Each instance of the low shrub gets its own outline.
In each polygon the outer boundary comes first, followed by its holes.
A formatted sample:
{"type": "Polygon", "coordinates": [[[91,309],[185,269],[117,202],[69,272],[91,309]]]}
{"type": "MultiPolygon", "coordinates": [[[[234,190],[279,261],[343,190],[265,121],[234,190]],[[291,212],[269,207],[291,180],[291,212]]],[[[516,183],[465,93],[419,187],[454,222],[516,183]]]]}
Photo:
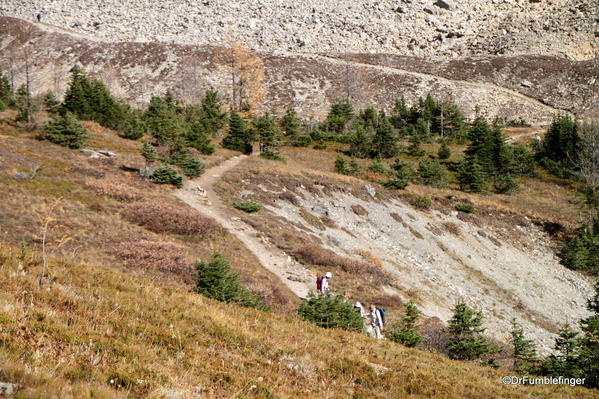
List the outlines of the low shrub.
{"type": "Polygon", "coordinates": [[[234,203],[233,206],[237,209],[241,210],[248,213],[252,213],[257,212],[262,208],[261,204],[251,200],[239,200],[234,203]]]}
{"type": "Polygon", "coordinates": [[[122,215],[127,220],[156,233],[167,233],[191,236],[205,237],[213,233],[218,233],[222,232],[222,227],[213,219],[202,215],[196,211],[190,208],[176,206],[164,203],[146,202],[132,204],[126,208],[122,215]]]}
{"type": "Polygon", "coordinates": [[[137,190],[124,184],[116,183],[112,183],[102,180],[90,180],[86,181],[85,185],[90,188],[98,194],[102,196],[117,200],[123,202],[132,202],[140,200],[142,198],[142,194],[137,190]]]}
{"type": "Polygon", "coordinates": [[[266,159],[285,162],[286,158],[281,154],[277,152],[272,151],[268,150],[270,151],[265,151],[261,152],[260,156],[266,159]]]}
{"type": "Polygon", "coordinates": [[[418,197],[412,200],[412,205],[418,208],[423,209],[429,209],[432,203],[431,199],[426,197],[418,197]]]}
{"type": "Polygon", "coordinates": [[[132,269],[151,270],[156,270],[164,273],[173,274],[180,276],[189,276],[190,264],[187,260],[183,248],[171,243],[162,241],[157,242],[146,240],[141,240],[122,243],[116,247],[114,253],[116,257],[122,261],[125,266],[132,269]]]}
{"type": "Polygon", "coordinates": [[[475,210],[473,205],[468,203],[460,203],[455,206],[455,209],[458,211],[466,213],[473,213],[474,211],[475,210]]]}
{"type": "Polygon", "coordinates": [[[150,175],[149,179],[156,184],[170,184],[180,189],[183,185],[183,177],[178,174],[174,169],[168,166],[162,166],[157,169],[150,175]]]}
{"type": "Polygon", "coordinates": [[[387,284],[392,278],[386,271],[379,267],[377,263],[354,259],[337,255],[333,252],[316,245],[304,245],[294,251],[294,256],[299,260],[311,264],[328,267],[337,268],[345,272],[366,277],[372,282],[379,284],[387,284]]]}

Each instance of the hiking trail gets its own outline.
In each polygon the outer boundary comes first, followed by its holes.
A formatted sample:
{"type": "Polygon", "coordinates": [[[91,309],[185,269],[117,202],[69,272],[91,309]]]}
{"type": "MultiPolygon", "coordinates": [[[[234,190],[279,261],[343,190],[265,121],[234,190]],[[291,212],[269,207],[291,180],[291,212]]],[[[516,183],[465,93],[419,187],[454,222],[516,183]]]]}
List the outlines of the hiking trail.
{"type": "Polygon", "coordinates": [[[224,205],[214,190],[214,186],[222,177],[225,173],[234,168],[249,157],[245,155],[240,155],[231,158],[208,170],[199,178],[186,181],[183,188],[176,191],[175,196],[191,207],[205,215],[213,218],[224,228],[242,242],[259,260],[262,266],[278,277],[294,294],[301,298],[305,298],[312,287],[314,278],[308,270],[285,253],[265,240],[259,232],[252,227],[233,215],[231,209],[224,205]]]}

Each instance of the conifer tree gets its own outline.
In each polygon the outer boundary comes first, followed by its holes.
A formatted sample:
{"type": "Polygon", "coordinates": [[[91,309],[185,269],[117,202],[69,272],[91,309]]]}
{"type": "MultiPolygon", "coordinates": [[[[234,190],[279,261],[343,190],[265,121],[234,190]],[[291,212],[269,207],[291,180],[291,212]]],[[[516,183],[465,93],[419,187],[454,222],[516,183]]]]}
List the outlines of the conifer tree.
{"type": "Polygon", "coordinates": [[[140,139],[144,135],[146,130],[146,126],[144,122],[141,117],[134,113],[127,117],[122,126],[122,131],[121,136],[128,139],[135,140],[140,139]]]}
{"type": "Polygon", "coordinates": [[[412,117],[412,113],[407,105],[404,97],[402,97],[398,100],[396,100],[393,111],[392,118],[395,128],[400,130],[404,128],[409,124],[413,123],[412,117]]]}
{"type": "Polygon", "coordinates": [[[57,114],[59,112],[61,103],[60,102],[52,92],[47,92],[43,97],[42,101],[44,106],[44,110],[50,114],[53,115],[53,114],[57,114]]]}
{"type": "Polygon", "coordinates": [[[422,335],[416,330],[416,325],[421,313],[412,301],[408,301],[405,305],[405,313],[402,319],[402,323],[394,326],[394,329],[387,334],[387,338],[392,341],[400,343],[408,347],[414,347],[419,345],[422,341],[422,335]]]}
{"type": "Polygon", "coordinates": [[[407,150],[408,155],[416,157],[420,157],[424,155],[425,151],[420,147],[421,143],[421,139],[419,135],[413,130],[412,131],[410,137],[410,144],[407,150]]]}
{"type": "Polygon", "coordinates": [[[390,121],[383,113],[379,118],[379,122],[372,139],[372,149],[373,157],[377,157],[388,158],[396,156],[399,150],[397,143],[398,138],[390,121]]]}
{"type": "Polygon", "coordinates": [[[491,355],[499,352],[500,348],[494,345],[490,344],[482,334],[486,329],[482,327],[483,317],[481,311],[476,311],[467,306],[462,300],[456,304],[453,310],[453,316],[449,323],[447,330],[449,336],[446,347],[451,358],[461,360],[471,360],[480,359],[481,357],[491,355]]]}
{"type": "Polygon", "coordinates": [[[353,116],[353,107],[347,98],[343,100],[338,100],[330,106],[331,108],[324,123],[325,129],[337,133],[342,133],[353,116]]]}
{"type": "Polygon", "coordinates": [[[185,143],[189,147],[195,148],[203,154],[210,155],[214,153],[215,149],[211,142],[211,136],[206,129],[205,124],[200,122],[194,122],[188,126],[184,134],[185,143]]]}
{"type": "Polygon", "coordinates": [[[420,178],[420,184],[435,186],[439,187],[444,185],[446,181],[447,177],[447,172],[443,165],[436,160],[425,159],[419,162],[417,171],[420,178]]]}
{"type": "Polygon", "coordinates": [[[167,91],[163,99],[155,96],[151,98],[148,108],[144,114],[144,119],[147,126],[148,132],[160,142],[164,144],[167,144],[180,138],[183,130],[183,124],[178,115],[175,101],[171,93],[167,91]]]}
{"type": "Polygon", "coordinates": [[[361,317],[355,310],[352,305],[346,301],[344,297],[340,296],[315,295],[311,293],[306,301],[302,301],[298,309],[298,313],[303,319],[313,323],[320,327],[327,328],[334,328],[352,331],[361,331],[363,328],[363,322],[361,317]]]}
{"type": "Polygon", "coordinates": [[[586,378],[585,385],[591,388],[599,388],[599,281],[596,280],[594,296],[588,300],[587,308],[592,314],[588,317],[582,320],[580,324],[583,334],[584,334],[580,341],[581,347],[580,356],[582,369],[586,378]]]}
{"type": "Polygon", "coordinates": [[[77,119],[72,113],[67,113],[63,115],[57,115],[52,121],[45,124],[40,138],[62,146],[74,149],[81,148],[89,137],[88,131],[77,119]]]}
{"type": "Polygon", "coordinates": [[[445,160],[450,158],[451,154],[451,152],[446,140],[442,140],[441,145],[439,149],[438,154],[439,159],[445,160]]]}
{"type": "Polygon", "coordinates": [[[141,153],[141,154],[148,163],[155,162],[158,158],[158,154],[156,150],[152,144],[148,142],[144,142],[142,146],[141,153]]]}
{"type": "Polygon", "coordinates": [[[18,111],[19,111],[16,117],[16,121],[32,123],[33,114],[36,112],[37,108],[31,96],[30,89],[27,84],[22,84],[18,89],[15,96],[15,104],[18,111]]]}
{"type": "Polygon", "coordinates": [[[281,120],[281,129],[283,130],[283,134],[287,137],[292,141],[293,141],[300,135],[301,131],[301,124],[296,112],[293,109],[289,108],[284,115],[281,120]]]}
{"type": "Polygon", "coordinates": [[[0,102],[4,103],[6,105],[10,105],[12,101],[12,95],[13,95],[11,86],[8,77],[7,77],[2,73],[0,73],[0,102]]]}
{"type": "Polygon", "coordinates": [[[226,113],[222,110],[221,100],[217,91],[212,89],[206,92],[201,103],[201,108],[200,121],[204,130],[208,135],[213,136],[223,127],[226,122],[227,117],[226,113]]]}
{"type": "Polygon", "coordinates": [[[579,133],[579,124],[568,115],[560,115],[554,118],[550,127],[544,137],[541,144],[541,151],[538,158],[546,158],[556,163],[563,168],[573,168],[576,164],[581,144],[581,139],[579,133]]]}
{"type": "Polygon", "coordinates": [[[513,347],[513,354],[514,360],[512,369],[516,372],[522,374],[527,374],[531,372],[537,359],[537,355],[535,347],[534,341],[525,337],[522,327],[513,318],[512,323],[512,328],[510,332],[511,337],[510,342],[513,347]]]}
{"type": "Polygon", "coordinates": [[[462,190],[474,192],[480,192],[484,190],[486,186],[486,180],[485,175],[480,165],[476,156],[472,157],[468,157],[462,160],[458,166],[458,181],[462,190]]]}
{"type": "Polygon", "coordinates": [[[355,129],[352,133],[350,137],[350,146],[349,151],[350,155],[355,157],[362,158],[367,158],[371,154],[372,150],[370,141],[370,137],[367,131],[359,123],[355,129]]]}
{"type": "Polygon", "coordinates": [[[548,375],[570,377],[584,377],[584,371],[582,367],[580,356],[581,349],[579,332],[574,330],[569,325],[565,325],[558,331],[558,336],[555,341],[555,353],[542,361],[541,366],[541,374],[548,375]]]}
{"type": "Polygon", "coordinates": [[[359,119],[363,127],[371,131],[375,131],[379,124],[379,115],[374,107],[369,107],[360,112],[359,119]]]}
{"type": "Polygon", "coordinates": [[[268,308],[262,304],[261,300],[257,295],[253,294],[240,284],[237,275],[230,272],[230,266],[228,261],[219,253],[215,251],[209,261],[198,261],[195,266],[196,272],[193,276],[195,284],[194,291],[199,294],[226,303],[235,303],[241,306],[256,308],[262,310],[267,310],[268,308]]]}
{"type": "Polygon", "coordinates": [[[233,111],[229,117],[229,124],[228,133],[222,141],[222,146],[229,149],[242,152],[249,155],[252,152],[251,135],[246,122],[238,113],[233,111]]]}
{"type": "Polygon", "coordinates": [[[253,123],[257,138],[260,144],[260,149],[262,153],[277,153],[280,142],[280,129],[274,117],[267,113],[255,119],[253,123]]]}

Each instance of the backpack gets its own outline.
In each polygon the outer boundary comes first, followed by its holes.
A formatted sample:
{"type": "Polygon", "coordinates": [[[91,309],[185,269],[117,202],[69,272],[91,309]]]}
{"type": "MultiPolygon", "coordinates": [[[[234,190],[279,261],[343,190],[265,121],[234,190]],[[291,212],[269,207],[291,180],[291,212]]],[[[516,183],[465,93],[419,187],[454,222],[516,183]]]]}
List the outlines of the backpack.
{"type": "Polygon", "coordinates": [[[381,317],[381,320],[384,326],[385,322],[386,313],[384,309],[385,308],[379,308],[379,312],[381,317]]]}
{"type": "Polygon", "coordinates": [[[323,276],[317,276],[316,281],[316,287],[319,292],[322,288],[322,286],[323,276]]]}

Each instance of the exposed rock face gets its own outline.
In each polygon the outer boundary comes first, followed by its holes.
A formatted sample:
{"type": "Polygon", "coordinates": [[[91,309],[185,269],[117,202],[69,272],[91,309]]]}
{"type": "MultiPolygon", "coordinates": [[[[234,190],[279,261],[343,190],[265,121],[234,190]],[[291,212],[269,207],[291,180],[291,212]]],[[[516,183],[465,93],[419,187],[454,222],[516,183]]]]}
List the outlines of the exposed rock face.
{"type": "MultiPolygon", "coordinates": [[[[402,95],[410,102],[431,92],[438,98],[452,98],[471,117],[477,104],[484,115],[491,117],[497,115],[512,119],[522,118],[530,123],[541,124],[548,123],[557,111],[566,110],[584,117],[599,117],[598,85],[599,60],[575,61],[546,56],[490,57],[429,61],[420,58],[403,56],[351,54],[333,56],[316,54],[258,53],[264,65],[263,106],[280,111],[292,106],[305,116],[323,116],[334,99],[348,94],[358,109],[374,104],[388,108],[402,95]]],[[[158,43],[110,43],[91,40],[76,34],[57,32],[43,25],[34,25],[14,18],[0,17],[0,52],[7,56],[0,57],[0,69],[13,74],[15,86],[25,81],[24,62],[29,58],[33,93],[42,93],[49,90],[61,95],[65,90],[70,67],[78,64],[94,77],[101,78],[115,94],[140,105],[147,103],[152,95],[162,94],[169,88],[187,102],[197,101],[206,89],[213,86],[226,97],[230,94],[230,75],[225,64],[217,55],[223,49],[207,46],[193,46],[158,43]]]]}
{"type": "Polygon", "coordinates": [[[296,0],[289,2],[274,0],[166,0],[162,1],[130,0],[125,2],[114,0],[92,0],[81,2],[66,0],[4,0],[0,6],[0,14],[34,21],[39,13],[41,21],[111,41],[125,41],[160,42],[201,45],[224,45],[227,39],[234,36],[247,42],[252,48],[263,51],[287,50],[313,52],[348,52],[393,53],[418,56],[457,56],[538,54],[563,56],[575,59],[586,59],[594,57],[599,47],[596,18],[599,13],[599,3],[595,0],[551,0],[540,2],[525,0],[346,0],[335,1],[315,0],[296,0]]]}

